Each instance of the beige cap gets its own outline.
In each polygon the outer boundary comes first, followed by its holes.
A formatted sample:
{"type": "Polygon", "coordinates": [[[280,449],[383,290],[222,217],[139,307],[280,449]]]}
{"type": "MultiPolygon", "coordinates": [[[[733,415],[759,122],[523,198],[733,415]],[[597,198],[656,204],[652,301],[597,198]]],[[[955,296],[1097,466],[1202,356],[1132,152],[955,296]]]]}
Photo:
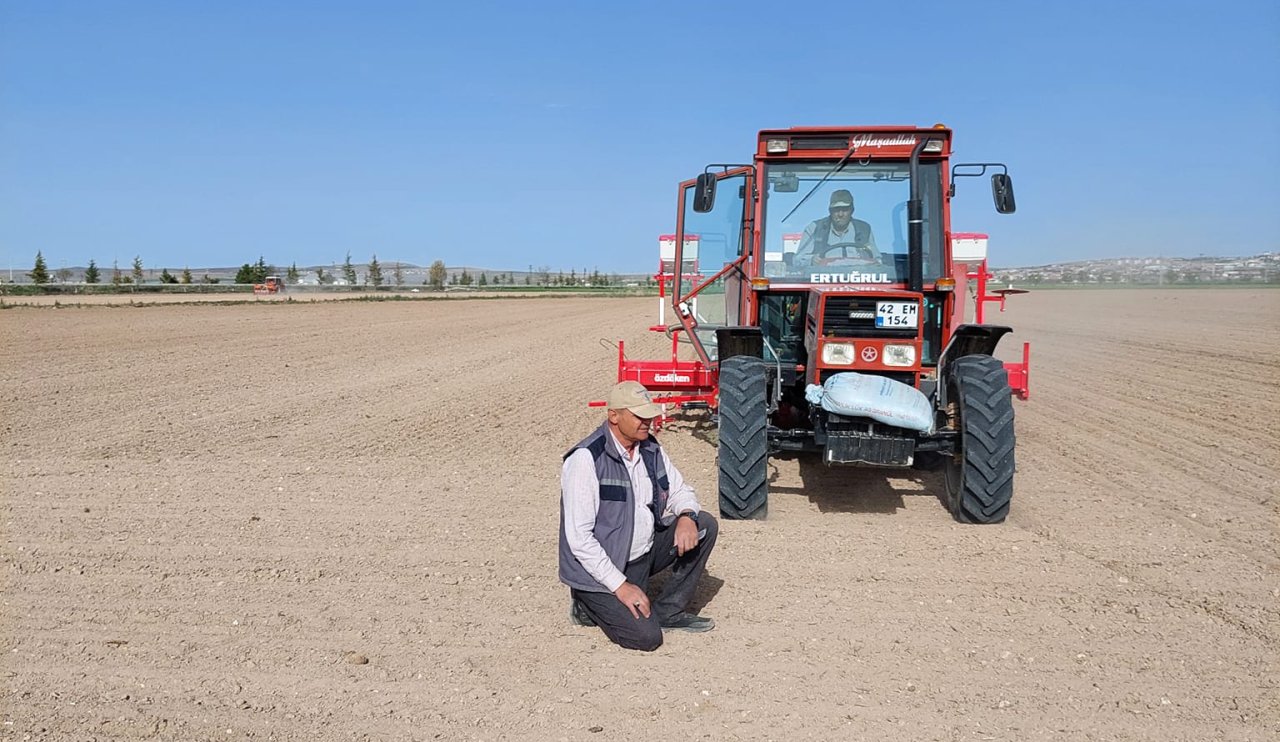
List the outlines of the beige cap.
{"type": "Polygon", "coordinates": [[[614,386],[610,392],[607,403],[608,409],[627,409],[640,418],[650,419],[660,416],[663,412],[662,406],[652,401],[651,393],[637,381],[623,381],[614,386]]]}

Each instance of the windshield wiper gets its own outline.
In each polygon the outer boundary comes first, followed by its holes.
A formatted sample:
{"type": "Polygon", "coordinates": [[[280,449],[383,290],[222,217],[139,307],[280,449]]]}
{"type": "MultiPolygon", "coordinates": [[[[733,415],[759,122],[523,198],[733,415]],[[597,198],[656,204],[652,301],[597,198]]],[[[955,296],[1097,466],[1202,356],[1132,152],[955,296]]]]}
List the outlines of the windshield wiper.
{"type": "Polygon", "coordinates": [[[851,145],[846,153],[836,164],[830,171],[828,171],[782,220],[785,223],[789,217],[795,213],[819,187],[829,179],[834,173],[839,171],[852,155],[857,147],[857,143],[851,145]]]}

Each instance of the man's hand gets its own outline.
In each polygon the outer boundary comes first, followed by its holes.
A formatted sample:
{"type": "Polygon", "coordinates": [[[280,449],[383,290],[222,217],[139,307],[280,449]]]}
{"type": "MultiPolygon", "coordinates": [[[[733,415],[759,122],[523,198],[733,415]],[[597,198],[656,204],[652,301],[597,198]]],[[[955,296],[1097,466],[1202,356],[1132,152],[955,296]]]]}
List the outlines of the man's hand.
{"type": "Polygon", "coordinates": [[[674,543],[677,555],[682,557],[686,552],[692,550],[698,544],[697,525],[695,519],[691,517],[679,516],[676,521],[675,526],[674,543]]]}
{"type": "Polygon", "coordinates": [[[624,582],[614,593],[615,597],[629,609],[634,617],[639,620],[642,616],[647,619],[650,615],[650,601],[644,590],[631,582],[624,582]]]}

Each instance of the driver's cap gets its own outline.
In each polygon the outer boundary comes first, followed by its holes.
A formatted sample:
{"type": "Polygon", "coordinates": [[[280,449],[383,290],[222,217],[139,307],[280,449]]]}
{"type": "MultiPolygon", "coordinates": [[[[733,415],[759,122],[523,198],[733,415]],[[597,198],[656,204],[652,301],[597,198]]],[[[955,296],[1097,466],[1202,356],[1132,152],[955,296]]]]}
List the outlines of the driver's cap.
{"type": "Polygon", "coordinates": [[[833,192],[830,198],[829,209],[836,208],[853,208],[853,198],[849,190],[844,189],[840,189],[833,192]]]}

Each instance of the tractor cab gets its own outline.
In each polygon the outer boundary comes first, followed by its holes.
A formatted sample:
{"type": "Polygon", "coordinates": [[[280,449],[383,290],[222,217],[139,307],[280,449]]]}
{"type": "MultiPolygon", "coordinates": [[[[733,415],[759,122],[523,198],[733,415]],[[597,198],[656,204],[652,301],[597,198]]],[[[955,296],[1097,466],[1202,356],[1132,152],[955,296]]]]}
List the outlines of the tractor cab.
{"type": "Polygon", "coordinates": [[[810,347],[833,331],[861,328],[865,337],[899,338],[915,333],[919,341],[913,368],[933,366],[939,353],[944,311],[954,288],[947,246],[948,214],[944,186],[951,131],[943,129],[842,132],[803,129],[761,132],[754,166],[726,167],[683,184],[677,232],[697,235],[701,276],[677,278],[675,290],[678,312],[704,362],[718,362],[714,328],[726,326],[759,326],[765,333],[765,345],[800,363],[808,363],[796,340],[795,317],[808,314],[819,323],[829,319],[850,327],[821,328],[809,325],[810,347]],[[915,248],[908,211],[914,193],[919,214],[915,248]],[[914,310],[895,303],[905,290],[918,300],[914,310]],[[856,316],[836,317],[839,308],[856,316]]]}

